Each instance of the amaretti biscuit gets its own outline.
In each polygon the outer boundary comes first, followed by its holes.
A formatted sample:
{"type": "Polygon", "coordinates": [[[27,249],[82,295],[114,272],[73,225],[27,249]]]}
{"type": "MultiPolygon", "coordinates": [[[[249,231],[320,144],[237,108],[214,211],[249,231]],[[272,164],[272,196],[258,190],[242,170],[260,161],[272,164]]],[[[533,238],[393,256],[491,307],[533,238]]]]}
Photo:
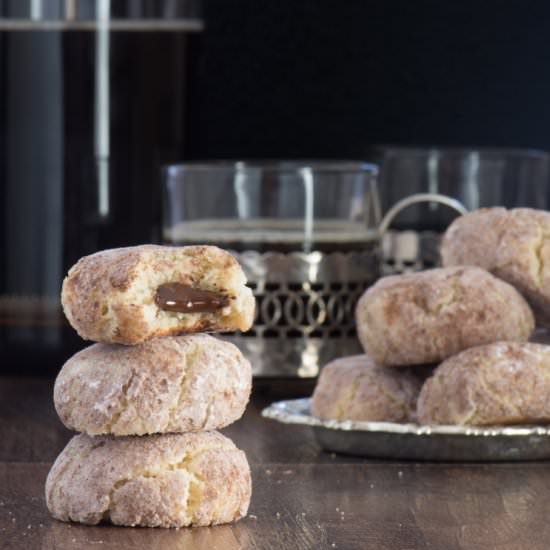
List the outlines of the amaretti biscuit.
{"type": "Polygon", "coordinates": [[[426,381],[421,391],[418,402],[418,421],[423,424],[481,425],[533,424],[550,422],[550,347],[539,344],[500,342],[467,350],[444,361],[434,372],[433,376],[426,381]]]}
{"type": "Polygon", "coordinates": [[[311,400],[312,414],[322,419],[369,421],[407,422],[415,419],[416,402],[421,385],[421,381],[405,369],[389,369],[378,365],[366,355],[358,355],[336,359],[325,366],[322,370],[311,400]]]}
{"type": "Polygon", "coordinates": [[[366,291],[357,304],[356,315],[358,336],[366,352],[378,363],[384,365],[408,365],[436,363],[467,348],[503,340],[526,342],[534,329],[533,315],[525,299],[510,285],[478,267],[452,267],[434,269],[418,273],[384,277],[366,291]]]}
{"type": "Polygon", "coordinates": [[[490,208],[474,211],[454,220],[443,237],[441,249],[442,260],[444,266],[465,265],[477,265],[485,268],[500,278],[515,286],[526,298],[532,306],[538,323],[546,326],[550,325],[550,213],[545,211],[523,208],[507,210],[503,208],[490,208]]]}
{"type": "Polygon", "coordinates": [[[54,390],[54,403],[60,419],[69,429],[90,434],[137,435],[173,432],[186,432],[219,429],[235,421],[242,416],[250,395],[252,377],[250,364],[235,345],[204,334],[194,334],[156,339],[134,346],[95,344],[79,352],[66,362],[56,380],[54,390]]]}
{"type": "Polygon", "coordinates": [[[107,250],[82,258],[70,270],[63,283],[62,300],[64,311],[69,321],[82,338],[107,343],[136,344],[158,336],[206,331],[213,332],[248,330],[253,323],[255,303],[251,289],[247,287],[244,272],[233,256],[214,246],[170,247],[151,245],[107,250]]]}
{"type": "Polygon", "coordinates": [[[251,480],[249,467],[245,455],[227,438],[217,432],[175,434],[117,438],[110,436],[91,437],[84,434],[75,436],[58,457],[49,474],[46,483],[46,503],[52,515],[61,521],[74,521],[93,525],[103,522],[126,526],[173,527],[214,525],[234,521],[246,515],[251,493],[251,480]]]}

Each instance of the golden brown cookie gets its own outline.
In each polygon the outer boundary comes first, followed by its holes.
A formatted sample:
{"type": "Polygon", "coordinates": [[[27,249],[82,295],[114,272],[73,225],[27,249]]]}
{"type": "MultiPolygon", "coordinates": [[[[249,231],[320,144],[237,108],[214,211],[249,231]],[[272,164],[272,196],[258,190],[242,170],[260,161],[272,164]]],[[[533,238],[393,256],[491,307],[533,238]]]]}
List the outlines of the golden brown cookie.
{"type": "Polygon", "coordinates": [[[159,338],[134,346],[125,346],[110,344],[95,344],[79,352],[65,363],[56,380],[54,391],[54,404],[62,421],[69,429],[90,434],[139,435],[156,433],[183,432],[219,429],[233,422],[242,416],[250,395],[252,377],[250,364],[235,345],[204,334],[193,334],[174,337],[159,338]]]}
{"type": "Polygon", "coordinates": [[[442,241],[441,251],[443,264],[447,266],[462,265],[477,265],[483,267],[514,286],[521,292],[532,306],[538,323],[546,326],[550,325],[550,213],[545,211],[523,208],[508,210],[501,208],[490,208],[475,211],[455,219],[446,232],[442,241]]]}
{"type": "Polygon", "coordinates": [[[70,270],[63,283],[62,304],[68,320],[82,338],[107,343],[136,344],[158,336],[206,331],[213,332],[248,330],[253,322],[255,302],[251,289],[247,287],[245,275],[235,258],[228,253],[214,246],[169,247],[152,245],[107,250],[82,258],[70,270]]]}
{"type": "Polygon", "coordinates": [[[368,421],[408,422],[415,420],[416,401],[421,385],[421,381],[407,370],[381,367],[366,355],[358,355],[336,359],[325,366],[322,370],[311,400],[312,414],[322,419],[368,421]]]}
{"type": "Polygon", "coordinates": [[[412,365],[438,362],[468,348],[501,340],[526,341],[534,329],[533,314],[523,297],[510,285],[478,267],[452,267],[428,270],[423,272],[384,277],[366,291],[357,304],[356,315],[358,336],[366,352],[379,364],[393,366],[412,365]]]}
{"type": "Polygon", "coordinates": [[[110,436],[91,437],[83,434],[74,437],[58,457],[49,473],[46,483],[46,503],[54,518],[64,521],[73,521],[93,525],[104,522],[127,526],[166,527],[201,526],[232,522],[246,516],[251,493],[251,480],[249,467],[245,456],[229,439],[217,432],[196,433],[114,438],[110,436]]]}
{"type": "Polygon", "coordinates": [[[494,425],[550,423],[550,346],[528,343],[499,342],[466,350],[444,361],[434,372],[433,376],[427,380],[422,388],[418,401],[418,419],[421,424],[494,425]]]}

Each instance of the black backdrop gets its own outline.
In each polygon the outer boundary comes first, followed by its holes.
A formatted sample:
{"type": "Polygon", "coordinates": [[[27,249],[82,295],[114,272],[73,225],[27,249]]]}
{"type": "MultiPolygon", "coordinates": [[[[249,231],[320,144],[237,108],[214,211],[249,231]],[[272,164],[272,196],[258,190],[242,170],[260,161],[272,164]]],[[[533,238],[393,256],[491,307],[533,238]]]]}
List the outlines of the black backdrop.
{"type": "Polygon", "coordinates": [[[369,145],[377,143],[550,147],[550,3],[542,1],[403,0],[206,0],[205,13],[207,29],[204,38],[200,73],[194,92],[188,158],[278,157],[360,157],[369,145]]]}

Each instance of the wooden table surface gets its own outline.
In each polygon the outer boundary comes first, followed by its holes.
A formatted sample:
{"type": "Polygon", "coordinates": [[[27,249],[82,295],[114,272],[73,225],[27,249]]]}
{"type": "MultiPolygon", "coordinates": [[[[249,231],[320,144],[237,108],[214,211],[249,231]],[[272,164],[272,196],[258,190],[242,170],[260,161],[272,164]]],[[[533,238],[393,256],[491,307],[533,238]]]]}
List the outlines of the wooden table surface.
{"type": "Polygon", "coordinates": [[[121,549],[204,550],[261,549],[438,549],[547,550],[550,546],[550,526],[546,523],[550,510],[550,463],[452,464],[399,462],[359,459],[322,453],[307,428],[282,425],[260,417],[259,410],[271,401],[281,397],[280,393],[256,392],[244,418],[224,431],[247,453],[252,467],[254,487],[249,516],[235,525],[175,530],[78,526],[55,521],[50,518],[44,502],[43,486],[50,465],[71,435],[58,421],[52,403],[52,380],[37,378],[0,378],[0,549],[121,549]]]}

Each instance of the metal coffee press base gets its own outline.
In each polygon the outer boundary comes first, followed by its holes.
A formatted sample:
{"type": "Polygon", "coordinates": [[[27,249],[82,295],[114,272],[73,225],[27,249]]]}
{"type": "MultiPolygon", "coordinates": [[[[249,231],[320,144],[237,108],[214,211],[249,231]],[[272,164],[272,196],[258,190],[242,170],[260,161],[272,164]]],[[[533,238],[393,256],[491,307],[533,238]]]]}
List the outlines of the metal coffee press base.
{"type": "Polygon", "coordinates": [[[232,252],[241,264],[257,299],[256,318],[253,328],[246,334],[230,335],[223,338],[236,344],[251,361],[254,375],[260,377],[313,377],[318,375],[319,368],[334,358],[362,352],[356,336],[354,317],[355,304],[365,289],[379,277],[380,259],[377,246],[373,242],[367,250],[359,252],[313,252],[309,253],[293,252],[285,253],[275,252],[259,253],[254,251],[232,252]]]}
{"type": "Polygon", "coordinates": [[[443,195],[431,193],[412,195],[398,202],[386,214],[380,225],[377,238],[365,243],[365,250],[349,252],[273,252],[259,253],[254,251],[232,252],[241,264],[257,299],[256,318],[253,328],[246,334],[236,334],[224,337],[237,345],[252,363],[253,372],[256,377],[315,377],[328,362],[339,357],[364,353],[357,339],[354,315],[356,303],[367,287],[383,276],[436,267],[439,263],[439,243],[441,235],[434,232],[394,231],[389,229],[392,220],[403,209],[420,202],[437,202],[447,206],[462,214],[467,211],[461,203],[443,195]]]}

